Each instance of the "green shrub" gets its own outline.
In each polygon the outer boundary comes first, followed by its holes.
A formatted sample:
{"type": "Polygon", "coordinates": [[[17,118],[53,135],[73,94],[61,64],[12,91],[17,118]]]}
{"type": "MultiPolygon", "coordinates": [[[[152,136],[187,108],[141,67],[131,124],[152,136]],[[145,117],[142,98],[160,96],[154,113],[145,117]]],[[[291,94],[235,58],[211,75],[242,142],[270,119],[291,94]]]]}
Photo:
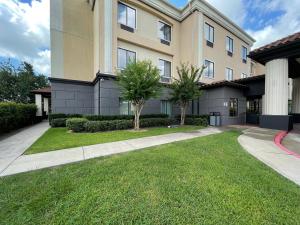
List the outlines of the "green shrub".
{"type": "Polygon", "coordinates": [[[50,113],[48,119],[49,117],[49,123],[51,126],[51,122],[53,119],[66,118],[80,118],[84,116],[80,114],[72,114],[56,113],[50,113]]]}
{"type": "Polygon", "coordinates": [[[52,119],[51,122],[51,127],[66,127],[66,122],[67,118],[55,118],[57,119],[52,119]]]}
{"type": "Polygon", "coordinates": [[[185,124],[188,125],[203,126],[205,127],[208,126],[208,119],[204,118],[186,118],[185,120],[185,124]]]}
{"type": "Polygon", "coordinates": [[[133,128],[133,124],[132,120],[108,120],[104,121],[88,121],[85,125],[85,131],[88,132],[98,132],[103,131],[120,130],[129,129],[133,128]]]}
{"type": "Polygon", "coordinates": [[[81,132],[85,130],[85,124],[89,121],[85,118],[70,118],[66,120],[66,126],[68,129],[73,131],[74,132],[81,132]]]}
{"type": "Polygon", "coordinates": [[[7,102],[1,102],[0,105],[0,133],[8,132],[12,130],[20,128],[34,123],[37,121],[36,116],[36,114],[37,108],[35,104],[26,104],[7,102]]]}
{"type": "Polygon", "coordinates": [[[141,119],[140,122],[140,127],[144,127],[142,128],[149,127],[168,126],[174,124],[178,123],[177,122],[176,120],[169,118],[144,118],[146,119],[141,119]]]}

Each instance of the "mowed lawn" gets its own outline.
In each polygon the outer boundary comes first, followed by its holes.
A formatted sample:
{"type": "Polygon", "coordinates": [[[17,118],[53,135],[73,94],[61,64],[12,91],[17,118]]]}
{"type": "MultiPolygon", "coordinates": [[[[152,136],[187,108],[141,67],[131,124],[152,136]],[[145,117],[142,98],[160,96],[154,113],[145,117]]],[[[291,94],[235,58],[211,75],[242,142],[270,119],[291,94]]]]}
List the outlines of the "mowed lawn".
{"type": "Polygon", "coordinates": [[[111,142],[144,137],[165,134],[179,132],[186,132],[204,128],[199,126],[180,126],[171,128],[163,127],[153,128],[149,128],[140,131],[128,130],[114,131],[94,133],[72,133],[68,132],[67,128],[51,128],[30,147],[24,154],[31,154],[50,151],[68,148],[97,144],[111,142]]]}
{"type": "Polygon", "coordinates": [[[0,179],[0,224],[7,224],[101,224],[194,224],[273,224],[286,224],[290,225],[299,224],[300,218],[300,188],[267,167],[245,152],[237,142],[238,132],[225,132],[225,133],[154,147],[139,151],[90,160],[79,163],[17,175],[0,179]]]}

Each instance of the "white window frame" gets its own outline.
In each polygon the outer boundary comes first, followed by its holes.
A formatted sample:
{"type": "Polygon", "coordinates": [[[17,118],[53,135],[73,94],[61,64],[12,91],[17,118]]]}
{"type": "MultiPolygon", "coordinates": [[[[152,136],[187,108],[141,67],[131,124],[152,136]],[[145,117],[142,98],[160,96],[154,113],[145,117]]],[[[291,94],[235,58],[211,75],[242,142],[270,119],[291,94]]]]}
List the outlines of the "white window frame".
{"type": "Polygon", "coordinates": [[[242,44],[241,56],[243,60],[247,61],[248,49],[248,48],[243,45],[242,44]],[[246,49],[246,55],[244,59],[244,56],[244,49],[246,49]]]}
{"type": "MultiPolygon", "coordinates": [[[[132,28],[136,30],[137,28],[137,8],[130,6],[129,5],[124,3],[125,2],[119,1],[118,2],[118,8],[119,8],[119,4],[121,4],[134,10],[135,12],[135,27],[128,26],[127,24],[122,24],[124,23],[119,22],[118,15],[119,17],[119,9],[116,9],[118,10],[117,13],[117,21],[118,23],[128,27],[132,28]]],[[[128,15],[127,14],[127,9],[126,12],[126,23],[128,23],[127,19],[128,15]]]]}
{"type": "Polygon", "coordinates": [[[172,79],[172,62],[171,61],[160,58],[158,60],[158,66],[160,71],[161,71],[160,68],[160,61],[169,62],[170,64],[170,77],[164,76],[163,77],[160,73],[160,77],[163,78],[169,79],[169,81],[168,82],[160,81],[163,83],[170,83],[172,79]]]}
{"type": "Polygon", "coordinates": [[[158,20],[157,23],[157,35],[160,40],[163,40],[169,43],[171,43],[172,39],[172,26],[169,24],[161,20],[158,20]],[[171,31],[170,36],[170,40],[162,39],[160,36],[160,29],[159,24],[162,23],[170,27],[170,33],[171,31]]]}
{"type": "Polygon", "coordinates": [[[233,53],[234,49],[234,42],[233,38],[232,38],[228,36],[226,36],[226,50],[231,53],[233,53]],[[232,44],[232,50],[230,50],[230,40],[232,44]],[[229,44],[227,49],[227,46],[227,40],[229,44]]]}
{"type": "Polygon", "coordinates": [[[226,67],[225,70],[225,77],[227,81],[232,81],[233,79],[233,69],[232,69],[228,67],[226,67]],[[229,73],[227,72],[231,72],[231,80],[229,77],[229,73]]]}
{"type": "MultiPolygon", "coordinates": [[[[117,69],[120,70],[124,70],[126,67],[123,68],[119,67],[119,63],[118,50],[120,49],[131,52],[135,53],[135,63],[137,60],[137,52],[132,50],[121,47],[117,47],[117,69]]],[[[127,61],[126,63],[127,66],[127,61]]],[[[125,59],[127,60],[127,58],[125,59]]]]}
{"type": "Polygon", "coordinates": [[[247,78],[249,76],[245,73],[241,73],[241,78],[247,78]]]}
{"type": "Polygon", "coordinates": [[[206,76],[205,74],[206,74],[205,70],[209,69],[207,68],[205,68],[204,73],[204,76],[205,78],[214,79],[215,71],[215,63],[213,61],[206,59],[204,60],[204,64],[206,67],[206,61],[207,61],[213,64],[213,71],[212,76],[208,76],[210,75],[206,76]]]}
{"type": "Polygon", "coordinates": [[[206,22],[205,21],[204,28],[204,32],[205,40],[211,43],[214,43],[215,37],[215,30],[213,26],[206,22]],[[211,27],[213,31],[212,40],[210,40],[211,37],[210,36],[211,32],[210,34],[211,29],[211,27]],[[207,37],[207,33],[206,26],[208,26],[208,30],[209,34],[208,35],[208,40],[207,37]]]}

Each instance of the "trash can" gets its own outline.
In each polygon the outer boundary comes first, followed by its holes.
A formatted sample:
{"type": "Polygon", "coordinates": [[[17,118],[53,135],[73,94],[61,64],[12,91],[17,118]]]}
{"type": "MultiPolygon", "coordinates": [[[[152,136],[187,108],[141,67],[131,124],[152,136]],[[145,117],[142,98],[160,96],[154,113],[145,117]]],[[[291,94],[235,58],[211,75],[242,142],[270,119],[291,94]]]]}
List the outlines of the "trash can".
{"type": "Polygon", "coordinates": [[[220,112],[210,112],[210,126],[221,126],[221,116],[220,112]]]}

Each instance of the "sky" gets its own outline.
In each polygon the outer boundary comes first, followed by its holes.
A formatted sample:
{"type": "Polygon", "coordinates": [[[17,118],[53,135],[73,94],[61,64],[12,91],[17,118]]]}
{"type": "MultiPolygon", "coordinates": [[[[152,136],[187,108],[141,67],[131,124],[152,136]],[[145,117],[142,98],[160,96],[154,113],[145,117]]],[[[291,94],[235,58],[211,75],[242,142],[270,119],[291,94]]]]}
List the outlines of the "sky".
{"type": "MultiPolygon", "coordinates": [[[[18,66],[23,60],[33,64],[36,72],[44,74],[48,76],[51,72],[50,63],[50,33],[49,29],[50,5],[50,0],[0,0],[0,62],[10,59],[12,64],[18,66]]],[[[253,49],[269,43],[283,37],[300,31],[300,0],[204,0],[216,8],[256,39],[253,49]]],[[[169,0],[171,3],[180,8],[186,5],[189,0],[169,0]]]]}

